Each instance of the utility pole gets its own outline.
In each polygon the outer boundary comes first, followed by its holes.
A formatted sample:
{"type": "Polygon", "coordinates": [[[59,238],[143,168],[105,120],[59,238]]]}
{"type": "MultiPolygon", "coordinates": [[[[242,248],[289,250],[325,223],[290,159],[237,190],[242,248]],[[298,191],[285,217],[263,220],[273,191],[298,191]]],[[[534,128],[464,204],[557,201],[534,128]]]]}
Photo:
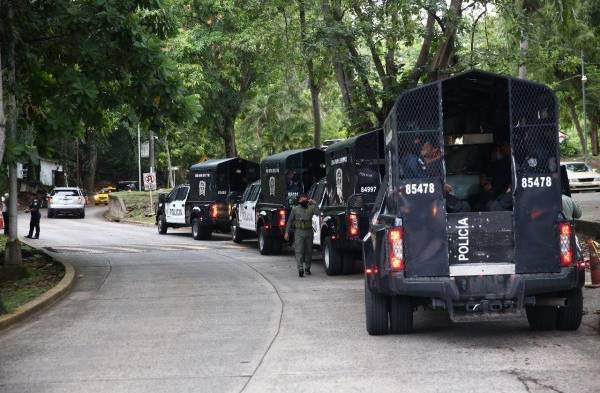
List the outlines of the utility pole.
{"type": "Polygon", "coordinates": [[[137,133],[138,151],[138,190],[141,191],[142,189],[142,180],[141,159],[141,144],[140,125],[138,121],[137,129],[137,133]]]}
{"type": "Polygon", "coordinates": [[[587,80],[587,76],[585,74],[584,57],[584,53],[581,49],[581,78],[582,98],[583,120],[583,141],[587,150],[587,122],[586,101],[586,93],[585,84],[587,80]]]}
{"type": "Polygon", "coordinates": [[[149,161],[150,171],[151,173],[155,173],[155,160],[154,139],[154,132],[151,130],[149,130],[149,161]]]}

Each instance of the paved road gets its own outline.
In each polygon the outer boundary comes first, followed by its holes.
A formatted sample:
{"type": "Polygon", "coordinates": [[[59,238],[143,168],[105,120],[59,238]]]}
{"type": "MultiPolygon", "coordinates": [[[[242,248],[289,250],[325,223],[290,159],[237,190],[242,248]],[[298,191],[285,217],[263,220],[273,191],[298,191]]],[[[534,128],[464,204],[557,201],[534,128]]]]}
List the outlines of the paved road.
{"type": "Polygon", "coordinates": [[[81,276],[73,293],[49,310],[0,335],[0,392],[91,392],[95,393],[180,392],[478,392],[600,392],[600,337],[597,327],[600,290],[586,292],[587,316],[579,332],[529,332],[526,321],[452,325],[442,313],[419,311],[415,316],[417,333],[406,336],[368,337],[364,327],[362,278],[358,276],[326,277],[318,261],[312,277],[297,278],[292,255],[260,257],[252,241],[237,247],[225,237],[209,242],[195,241],[183,230],[160,237],[153,228],[102,222],[99,210],[89,210],[86,220],[43,220],[41,244],[74,263],[81,276]]]}
{"type": "Polygon", "coordinates": [[[582,220],[592,221],[596,222],[600,222],[600,192],[582,192],[572,194],[574,200],[582,207],[583,213],[582,220]]]}

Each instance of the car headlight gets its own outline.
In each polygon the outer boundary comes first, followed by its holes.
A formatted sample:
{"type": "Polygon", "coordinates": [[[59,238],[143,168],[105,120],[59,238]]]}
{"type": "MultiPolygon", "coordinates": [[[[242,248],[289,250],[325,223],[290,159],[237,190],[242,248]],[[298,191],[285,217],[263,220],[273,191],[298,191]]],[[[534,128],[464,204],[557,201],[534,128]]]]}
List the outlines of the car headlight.
{"type": "Polygon", "coordinates": [[[568,181],[575,183],[575,182],[579,182],[579,179],[575,178],[571,179],[568,181]]]}

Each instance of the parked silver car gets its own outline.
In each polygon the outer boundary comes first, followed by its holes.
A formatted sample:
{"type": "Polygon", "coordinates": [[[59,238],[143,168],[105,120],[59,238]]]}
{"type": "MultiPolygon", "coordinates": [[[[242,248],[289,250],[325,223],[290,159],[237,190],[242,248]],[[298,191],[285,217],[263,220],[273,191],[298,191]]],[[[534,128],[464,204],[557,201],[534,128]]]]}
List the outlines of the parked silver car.
{"type": "Polygon", "coordinates": [[[586,163],[582,162],[564,162],[561,164],[566,166],[571,191],[578,191],[591,190],[600,191],[600,174],[598,173],[586,163]]]}
{"type": "Polygon", "coordinates": [[[48,198],[48,218],[53,218],[59,215],[70,215],[81,218],[85,218],[85,197],[81,189],[74,187],[56,187],[50,194],[48,198]]]}

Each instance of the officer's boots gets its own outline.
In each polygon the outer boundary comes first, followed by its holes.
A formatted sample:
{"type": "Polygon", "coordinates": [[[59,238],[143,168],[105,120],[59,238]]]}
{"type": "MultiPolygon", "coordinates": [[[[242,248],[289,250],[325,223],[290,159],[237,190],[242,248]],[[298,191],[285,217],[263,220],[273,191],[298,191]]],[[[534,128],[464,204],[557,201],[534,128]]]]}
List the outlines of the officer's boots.
{"type": "MultiPolygon", "coordinates": [[[[298,271],[299,277],[303,278],[301,277],[304,277],[304,271],[305,270],[301,269],[298,271]]],[[[309,272],[308,274],[310,274],[309,272]]]]}

